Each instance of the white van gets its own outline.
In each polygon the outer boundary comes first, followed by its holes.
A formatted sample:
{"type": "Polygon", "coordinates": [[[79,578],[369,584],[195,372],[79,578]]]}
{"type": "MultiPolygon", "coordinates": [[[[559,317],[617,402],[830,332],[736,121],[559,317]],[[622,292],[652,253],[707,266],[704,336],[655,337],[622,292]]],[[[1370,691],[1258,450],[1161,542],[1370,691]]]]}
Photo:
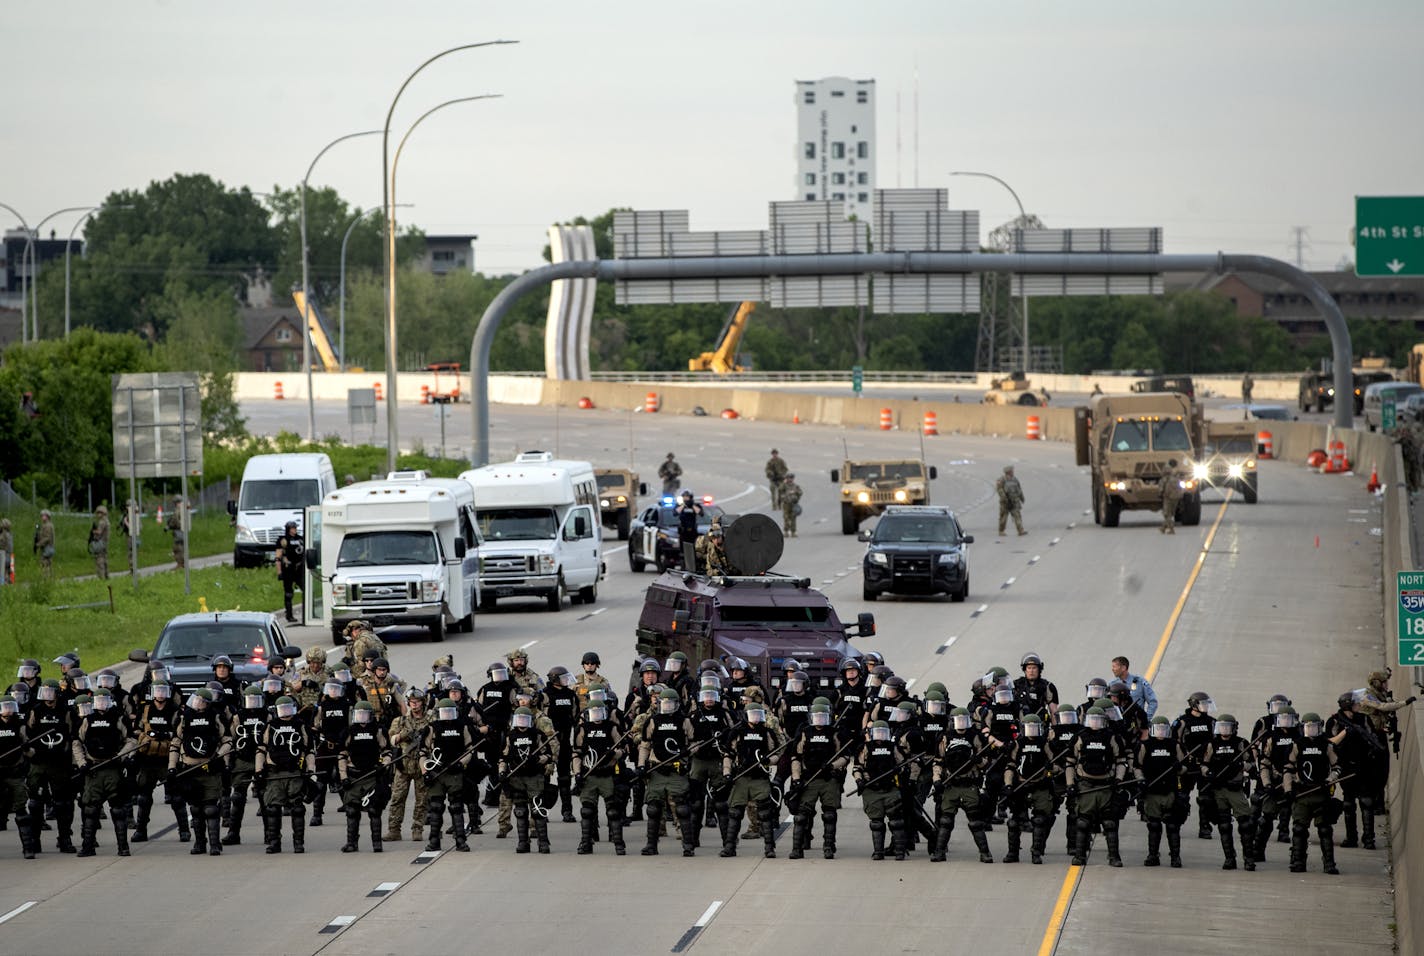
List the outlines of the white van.
{"type": "Polygon", "coordinates": [[[601,553],[598,486],[590,462],[557,460],[548,452],[533,451],[519,455],[514,462],[494,464],[464,472],[460,477],[473,489],[482,543],[480,547],[480,579],[484,608],[492,608],[499,598],[521,596],[543,597],[550,611],[561,611],[566,592],[574,603],[592,604],[597,598],[597,586],[605,571],[601,553]]]}
{"type": "Polygon", "coordinates": [[[338,643],[345,625],[358,618],[375,626],[412,625],[427,627],[433,641],[442,641],[448,626],[453,631],[472,631],[479,598],[478,544],[473,493],[468,483],[455,479],[431,478],[421,471],[388,473],[386,480],[355,483],[328,494],[321,505],[318,547],[308,549],[308,562],[322,582],[325,616],[338,643]]]}
{"type": "Polygon", "coordinates": [[[1375,382],[1366,387],[1363,397],[1363,414],[1368,430],[1373,432],[1382,427],[1382,403],[1387,396],[1395,402],[1397,414],[1402,409],[1407,398],[1415,394],[1424,393],[1424,388],[1417,384],[1397,381],[1375,382]]]}
{"type": "Polygon", "coordinates": [[[286,522],[295,521],[302,530],[306,508],[321,504],[325,496],[337,488],[332,462],[325,453],[255,455],[245,465],[237,501],[228,501],[228,512],[234,516],[236,528],[233,561],[234,568],[257,567],[274,558],[276,542],[284,533],[286,522]]]}

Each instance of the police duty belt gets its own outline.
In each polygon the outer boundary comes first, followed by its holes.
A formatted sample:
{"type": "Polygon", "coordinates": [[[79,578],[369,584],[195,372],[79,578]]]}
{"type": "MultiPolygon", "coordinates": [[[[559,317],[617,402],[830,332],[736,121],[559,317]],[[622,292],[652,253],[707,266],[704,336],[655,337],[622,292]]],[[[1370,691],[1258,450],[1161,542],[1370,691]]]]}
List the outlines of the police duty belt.
{"type": "Polygon", "coordinates": [[[437,776],[450,771],[460,769],[459,762],[467,756],[473,755],[475,751],[486,744],[488,740],[482,739],[474,742],[447,764],[437,748],[421,759],[420,764],[423,779],[433,774],[437,776]]]}
{"type": "Polygon", "coordinates": [[[916,755],[893,766],[888,770],[863,783],[858,783],[852,793],[847,795],[861,795],[874,784],[898,773],[903,769],[919,761],[923,755],[916,755]]]}
{"type": "Polygon", "coordinates": [[[1348,779],[1358,776],[1356,772],[1344,775],[1302,791],[1292,791],[1284,795],[1293,800],[1324,790],[1328,790],[1348,779]]]}
{"type": "Polygon", "coordinates": [[[791,787],[799,792],[803,792],[812,780],[825,770],[833,766],[835,760],[839,759],[851,745],[859,742],[855,737],[851,737],[832,756],[819,767],[814,770],[810,775],[795,781],[791,781],[791,787]]]}
{"type": "Polygon", "coordinates": [[[1052,770],[1062,759],[1068,755],[1069,751],[1065,749],[1059,756],[1050,758],[1047,764],[1008,791],[1005,797],[1011,797],[1022,789],[1039,782],[1038,778],[1043,776],[1052,770]]]}
{"type": "Polygon", "coordinates": [[[1186,763],[1198,752],[1206,745],[1203,743],[1184,754],[1183,761],[1174,767],[1169,767],[1150,781],[1144,782],[1143,787],[1144,792],[1150,791],[1153,786],[1174,772],[1179,774],[1186,770],[1186,763]]]}
{"type": "Polygon", "coordinates": [[[399,752],[393,748],[389,748],[382,753],[377,766],[371,770],[357,777],[340,782],[340,786],[350,787],[384,771],[392,770],[397,762],[408,756],[417,749],[416,744],[399,752]]]}
{"type": "MultiPolygon", "coordinates": [[[[218,753],[208,760],[201,763],[187,766],[186,768],[176,773],[172,779],[176,781],[200,770],[210,772],[210,765],[215,761],[221,761],[232,753],[230,746],[226,752],[220,747],[218,753]]],[[[220,772],[228,769],[224,766],[219,768],[220,772]]]]}
{"type": "Polygon", "coordinates": [[[532,760],[539,756],[554,738],[550,736],[545,736],[541,743],[527,755],[514,767],[505,773],[497,775],[497,781],[501,786],[511,778],[519,775],[520,771],[532,760]]]}
{"type": "Polygon", "coordinates": [[[675,755],[637,769],[650,773],[669,764],[680,762],[689,758],[696,752],[706,745],[717,741],[717,736],[696,742],[686,750],[675,755]]]}

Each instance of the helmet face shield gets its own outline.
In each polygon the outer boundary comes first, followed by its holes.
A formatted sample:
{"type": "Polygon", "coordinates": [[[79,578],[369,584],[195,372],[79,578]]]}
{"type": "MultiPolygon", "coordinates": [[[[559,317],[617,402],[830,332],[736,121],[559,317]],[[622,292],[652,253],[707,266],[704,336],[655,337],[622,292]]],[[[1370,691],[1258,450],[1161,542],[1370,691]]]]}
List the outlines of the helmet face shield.
{"type": "Polygon", "coordinates": [[[932,715],[941,716],[947,712],[947,702],[940,700],[928,700],[925,704],[926,712],[932,715]]]}
{"type": "Polygon", "coordinates": [[[349,683],[352,679],[351,671],[347,668],[342,667],[333,672],[333,677],[339,682],[343,684],[349,683]]]}
{"type": "Polygon", "coordinates": [[[786,685],[786,692],[796,694],[802,693],[805,689],[805,681],[796,677],[787,678],[786,685]]]}
{"type": "Polygon", "coordinates": [[[188,708],[196,712],[202,712],[208,710],[209,702],[206,697],[194,692],[188,698],[186,703],[188,708]]]}
{"type": "Polygon", "coordinates": [[[679,701],[675,699],[659,699],[659,713],[666,715],[675,714],[679,708],[679,701]]]}
{"type": "Polygon", "coordinates": [[[994,703],[1001,705],[1008,705],[1013,703],[1014,697],[1014,693],[1012,687],[999,686],[994,693],[994,703]]]}
{"type": "Polygon", "coordinates": [[[343,697],[345,693],[344,685],[338,681],[329,681],[324,684],[323,689],[326,696],[331,699],[338,699],[343,697]]]}
{"type": "Polygon", "coordinates": [[[282,692],[284,685],[280,679],[276,678],[268,678],[263,680],[262,687],[264,694],[277,694],[282,692]]]}
{"type": "Polygon", "coordinates": [[[1102,730],[1106,728],[1108,723],[1107,715],[1101,713],[1089,713],[1085,720],[1085,726],[1091,730],[1102,730]]]}
{"type": "Polygon", "coordinates": [[[282,703],[275,706],[276,714],[279,719],[289,719],[294,718],[298,710],[296,703],[282,703]]]}
{"type": "Polygon", "coordinates": [[[1150,736],[1155,739],[1170,739],[1171,735],[1171,725],[1165,722],[1161,723],[1155,723],[1150,726],[1150,736]]]}
{"type": "Polygon", "coordinates": [[[351,714],[350,719],[353,724],[368,724],[371,722],[372,712],[364,708],[355,708],[351,714]]]}
{"type": "Polygon", "coordinates": [[[1034,738],[1038,738],[1043,736],[1043,724],[1039,721],[1025,721],[1022,725],[1022,731],[1025,737],[1034,738]]]}
{"type": "Polygon", "coordinates": [[[1275,723],[1276,727],[1284,729],[1292,729],[1296,727],[1298,723],[1298,715],[1291,713],[1277,713],[1275,723]]]}
{"type": "Polygon", "coordinates": [[[889,741],[891,738],[891,729],[888,727],[871,727],[871,740],[879,742],[889,741]]]}
{"type": "Polygon", "coordinates": [[[1323,732],[1323,724],[1318,721],[1306,721],[1301,727],[1303,736],[1312,738],[1317,737],[1323,732]]]}
{"type": "Polygon", "coordinates": [[[682,666],[682,662],[676,658],[669,657],[664,664],[664,670],[670,673],[676,673],[681,671],[682,666]]]}
{"type": "Polygon", "coordinates": [[[563,688],[568,688],[573,686],[574,682],[574,675],[570,672],[565,672],[558,675],[555,680],[556,685],[563,688]]]}
{"type": "Polygon", "coordinates": [[[0,701],[0,716],[9,717],[18,716],[20,707],[18,701],[11,699],[10,700],[0,701]]]}
{"type": "Polygon", "coordinates": [[[17,671],[17,677],[22,680],[29,680],[38,677],[41,669],[37,666],[25,664],[20,666],[17,671]]]}
{"type": "Polygon", "coordinates": [[[699,703],[705,706],[712,706],[720,703],[720,693],[716,688],[708,687],[704,687],[699,693],[699,703]]]}
{"type": "Polygon", "coordinates": [[[82,702],[77,702],[75,705],[77,715],[82,718],[92,715],[94,709],[92,701],[86,701],[82,702]]]}
{"type": "Polygon", "coordinates": [[[1105,715],[1110,722],[1116,722],[1122,720],[1122,715],[1121,710],[1116,704],[1108,707],[1104,708],[1105,715]]]}
{"type": "Polygon", "coordinates": [[[1071,708],[1065,707],[1057,712],[1055,716],[1058,726],[1076,726],[1079,722],[1077,712],[1071,708]]]}
{"type": "Polygon", "coordinates": [[[1219,736],[1228,737],[1233,735],[1236,731],[1236,724],[1230,721],[1218,720],[1214,723],[1214,733],[1219,736]]]}
{"type": "Polygon", "coordinates": [[[1268,713],[1272,715],[1279,715],[1285,707],[1289,706],[1289,701],[1283,698],[1277,697],[1271,699],[1268,703],[1268,713]]]}
{"type": "Polygon", "coordinates": [[[831,726],[831,714],[827,711],[814,711],[809,716],[809,721],[812,726],[823,727],[831,726]]]}
{"type": "Polygon", "coordinates": [[[1097,700],[1104,698],[1107,692],[1106,684],[1088,683],[1086,689],[1088,699],[1097,700]]]}
{"type": "Polygon", "coordinates": [[[84,675],[70,678],[71,686],[76,692],[83,692],[87,691],[92,687],[89,678],[84,675]]]}
{"type": "Polygon", "coordinates": [[[586,709],[584,715],[586,721],[592,723],[600,723],[607,720],[607,708],[600,705],[598,706],[591,706],[586,709]]]}
{"type": "Polygon", "coordinates": [[[700,686],[704,691],[709,689],[720,690],[721,684],[720,678],[717,674],[704,673],[701,677],[700,686]]]}
{"type": "Polygon", "coordinates": [[[101,713],[109,710],[113,705],[113,699],[108,695],[96,695],[93,701],[94,710],[101,713]]]}
{"type": "Polygon", "coordinates": [[[36,698],[40,701],[53,701],[57,700],[57,693],[54,687],[46,685],[41,685],[36,692],[36,698]]]}
{"type": "Polygon", "coordinates": [[[969,730],[972,725],[972,717],[967,714],[959,714],[952,717],[952,721],[953,729],[957,731],[964,731],[969,730]]]}
{"type": "Polygon", "coordinates": [[[745,715],[748,723],[755,724],[760,724],[765,722],[765,709],[760,705],[753,704],[746,707],[745,715]]]}
{"type": "Polygon", "coordinates": [[[517,729],[530,729],[533,725],[534,719],[532,714],[514,714],[512,720],[512,726],[517,729]]]}
{"type": "Polygon", "coordinates": [[[245,695],[243,698],[243,706],[249,710],[260,710],[264,705],[265,700],[263,696],[259,695],[245,695]]]}
{"type": "Polygon", "coordinates": [[[436,719],[443,722],[450,722],[458,719],[459,711],[457,707],[449,706],[443,706],[436,709],[436,719]]]}

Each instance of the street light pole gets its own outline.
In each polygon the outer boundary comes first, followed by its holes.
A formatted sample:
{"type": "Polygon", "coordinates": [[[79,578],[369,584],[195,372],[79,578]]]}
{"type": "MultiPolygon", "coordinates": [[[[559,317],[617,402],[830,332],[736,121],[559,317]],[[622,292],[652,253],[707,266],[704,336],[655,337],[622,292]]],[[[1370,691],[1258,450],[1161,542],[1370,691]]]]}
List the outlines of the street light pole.
{"type": "Polygon", "coordinates": [[[65,287],[64,338],[69,339],[71,328],[71,248],[75,233],[80,225],[86,221],[102,207],[97,206],[91,208],[76,221],[70,232],[65,251],[65,287]]]}
{"type": "MultiPolygon", "coordinates": [[[[22,252],[22,261],[20,265],[20,269],[22,284],[21,314],[22,322],[22,344],[28,341],[28,275],[25,269],[25,258],[22,252]]],[[[23,217],[19,212],[12,207],[4,203],[0,203],[0,207],[8,211],[19,220],[27,238],[27,244],[31,231],[23,217]]]]}
{"type": "MultiPolygon", "coordinates": [[[[1022,229],[1027,227],[1027,218],[1022,204],[1017,194],[1007,182],[999,177],[989,173],[974,171],[952,171],[950,176],[972,176],[990,179],[998,183],[1009,191],[1019,209],[1019,220],[1022,229]]],[[[1023,340],[1023,370],[1026,375],[1031,369],[1031,360],[1029,330],[1029,298],[1025,289],[1022,296],[1023,320],[1022,336],[1023,340]]]]}
{"type": "MultiPolygon", "coordinates": [[[[90,212],[99,207],[91,206],[64,207],[41,220],[36,226],[33,234],[27,241],[26,249],[27,255],[33,248],[33,240],[45,223],[62,214],[74,212],[90,212]]],[[[36,282],[31,285],[33,298],[31,310],[31,318],[33,326],[33,334],[32,341],[37,342],[39,338],[38,311],[38,284],[36,275],[36,282]]],[[[37,251],[35,251],[31,263],[31,270],[37,268],[37,251]]]]}
{"type": "Polygon", "coordinates": [[[383,130],[382,173],[383,203],[383,215],[386,225],[386,240],[383,245],[388,283],[386,317],[386,380],[388,470],[396,470],[398,451],[398,417],[396,361],[395,290],[394,275],[396,259],[395,244],[394,211],[392,205],[389,153],[389,135],[391,122],[396,105],[407,86],[418,74],[435,61],[455,52],[495,45],[508,45],[519,41],[496,40],[451,47],[429,58],[409,74],[398,90],[390,105],[383,130]]]}
{"type": "MultiPolygon", "coordinates": [[[[371,211],[360,213],[353,217],[346,230],[341,245],[339,279],[339,334],[338,359],[340,368],[343,373],[346,369],[344,346],[345,316],[346,286],[346,256],[348,241],[356,225],[370,214],[371,211]]],[[[398,208],[412,208],[413,204],[404,203],[398,204],[398,208]]]]}
{"type": "Polygon", "coordinates": [[[300,197],[300,231],[302,271],[303,311],[303,362],[305,371],[308,406],[308,441],[315,441],[315,420],[313,386],[311,363],[311,322],[315,315],[311,300],[309,284],[309,262],[306,221],[306,207],[305,200],[308,182],[315,165],[326,152],[339,143],[358,137],[378,134],[382,131],[370,130],[343,135],[333,140],[320,150],[309,166],[301,184],[300,197]]]}

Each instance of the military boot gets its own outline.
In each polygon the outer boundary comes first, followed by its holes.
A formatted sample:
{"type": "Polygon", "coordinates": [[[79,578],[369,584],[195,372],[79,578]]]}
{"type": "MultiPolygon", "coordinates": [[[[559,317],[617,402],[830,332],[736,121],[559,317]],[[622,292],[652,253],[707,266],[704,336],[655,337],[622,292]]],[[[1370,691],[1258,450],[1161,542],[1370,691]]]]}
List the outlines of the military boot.
{"type": "Polygon", "coordinates": [[[769,801],[761,808],[760,815],[764,846],[764,858],[776,858],[776,827],[774,805],[769,801]]]}
{"type": "Polygon", "coordinates": [[[517,841],[516,853],[526,854],[531,851],[530,841],[529,804],[522,802],[516,802],[513,811],[517,841]]]}
{"type": "Polygon", "coordinates": [[[443,801],[430,800],[427,805],[426,818],[426,826],[431,835],[425,847],[426,851],[439,851],[441,847],[441,826],[443,815],[443,801]]]}
{"type": "Polygon", "coordinates": [[[1255,859],[1249,848],[1255,846],[1255,828],[1249,817],[1243,817],[1238,820],[1238,828],[1242,847],[1243,865],[1244,870],[1250,872],[1255,870],[1255,859]]]}
{"type": "Polygon", "coordinates": [[[661,815],[662,809],[658,804],[648,803],[646,813],[647,841],[640,854],[646,856],[658,855],[658,842],[660,833],[661,815]]]}
{"type": "Polygon", "coordinates": [[[192,839],[189,824],[187,803],[180,798],[174,797],[170,803],[175,816],[179,841],[185,843],[192,839]]]}
{"type": "Polygon", "coordinates": [[[1047,841],[1051,826],[1051,818],[1034,817],[1032,824],[1032,829],[1030,853],[1031,864],[1042,864],[1047,841]]]}
{"type": "Polygon", "coordinates": [[[743,811],[741,808],[730,808],[722,848],[718,855],[725,858],[736,856],[743,811]]]}
{"type": "Polygon", "coordinates": [[[592,838],[597,809],[596,804],[582,803],[580,811],[580,840],[576,852],[581,855],[592,854],[592,838]]]}
{"type": "Polygon", "coordinates": [[[1367,850],[1376,850],[1375,833],[1375,823],[1374,800],[1362,798],[1359,802],[1360,806],[1361,824],[1360,832],[1361,840],[1361,847],[1367,850]]]}
{"type": "Polygon", "coordinates": [[[1155,867],[1160,866],[1160,848],[1163,829],[1163,824],[1159,821],[1147,820],[1148,838],[1148,853],[1144,861],[1144,866],[1155,867]]]}
{"type": "Polygon", "coordinates": [[[1237,858],[1231,823],[1229,821],[1217,825],[1224,856],[1223,870],[1237,870],[1237,858]]]}
{"type": "MultiPolygon", "coordinates": [[[[1308,827],[1303,824],[1293,825],[1290,853],[1289,871],[1293,873],[1302,873],[1306,871],[1306,859],[1308,840],[1308,827]]],[[[1322,858],[1324,853],[1322,843],[1322,858]]]]}
{"type": "MultiPolygon", "coordinates": [[[[1333,838],[1333,828],[1327,825],[1317,827],[1317,831],[1323,867],[1323,872],[1329,875],[1340,875],[1335,860],[1333,838]]],[[[1304,851],[1302,851],[1302,864],[1304,860],[1304,851]]]]}
{"type": "Polygon", "coordinates": [[[312,805],[312,811],[309,825],[313,827],[319,827],[323,825],[323,821],[324,805],[326,797],[326,790],[323,785],[319,790],[318,795],[312,805]]]}
{"type": "MultiPolygon", "coordinates": [[[[74,803],[66,801],[61,803],[57,809],[55,827],[57,831],[57,849],[64,853],[75,853],[76,849],[73,843],[72,837],[74,817],[74,803]]],[[[31,816],[37,823],[42,818],[32,810],[31,816]]]]}
{"type": "Polygon", "coordinates": [[[1065,852],[1071,856],[1075,854],[1075,850],[1077,841],[1078,827],[1077,825],[1078,817],[1076,813],[1070,812],[1066,814],[1065,823],[1065,852]]]}
{"type": "Polygon", "coordinates": [[[1265,851],[1274,830],[1274,820],[1270,818],[1262,818],[1259,824],[1254,828],[1249,857],[1254,863],[1267,862],[1265,851]]]}
{"type": "Polygon", "coordinates": [[[153,799],[151,795],[140,795],[137,799],[133,832],[130,836],[131,842],[148,842],[148,826],[150,821],[153,799]]]}
{"type": "Polygon", "coordinates": [[[360,827],[360,817],[358,812],[347,812],[346,817],[346,842],[341,848],[341,852],[350,853],[358,851],[360,827]]]}
{"type": "Polygon", "coordinates": [[[1182,868],[1181,849],[1181,830],[1180,826],[1169,824],[1165,827],[1169,851],[1169,865],[1173,868],[1182,868]]]}
{"type": "Polygon", "coordinates": [[[621,808],[616,805],[612,805],[607,808],[609,838],[613,845],[616,855],[621,856],[626,855],[626,845],[624,837],[623,823],[621,808]]]}
{"type": "Polygon", "coordinates": [[[562,822],[567,823],[577,822],[572,807],[572,794],[571,781],[567,778],[562,778],[559,783],[560,802],[562,814],[562,822]]]}
{"type": "Polygon", "coordinates": [[[219,806],[213,805],[205,808],[205,814],[208,839],[208,855],[213,856],[222,855],[221,829],[222,825],[219,806]]]}
{"type": "Polygon", "coordinates": [[[240,834],[241,826],[245,811],[246,797],[234,796],[231,801],[229,813],[228,831],[221,839],[222,845],[231,846],[241,844],[240,834]]]}
{"type": "Polygon", "coordinates": [[[465,804],[467,824],[466,831],[467,835],[481,835],[483,832],[481,824],[482,820],[482,812],[477,800],[476,802],[465,804]]]}
{"type": "Polygon", "coordinates": [[[809,827],[809,818],[797,813],[793,821],[793,845],[788,855],[788,859],[804,859],[803,842],[805,832],[809,827]]]}
{"type": "Polygon", "coordinates": [[[269,807],[263,814],[265,845],[265,852],[269,854],[281,853],[281,816],[280,812],[269,807]]]}
{"type": "Polygon", "coordinates": [[[299,806],[292,814],[291,818],[292,826],[292,852],[296,854],[304,854],[305,816],[303,809],[299,806]]]}
{"type": "Polygon", "coordinates": [[[100,808],[85,806],[81,809],[81,824],[80,828],[81,844],[76,856],[83,857],[95,857],[97,844],[96,835],[100,808]]]}
{"type": "Polygon", "coordinates": [[[1111,867],[1120,868],[1124,865],[1119,852],[1119,834],[1117,821],[1114,820],[1104,824],[1104,835],[1108,853],[1108,862],[1111,867]]]}
{"type": "Polygon", "coordinates": [[[1071,864],[1075,866],[1085,866],[1091,842],[1091,836],[1092,824],[1084,817],[1080,816],[1075,819],[1074,835],[1071,864]]]}
{"type": "Polygon", "coordinates": [[[1292,804],[1288,802],[1284,811],[1279,815],[1276,842],[1281,843],[1289,843],[1291,840],[1290,829],[1290,809],[1292,804]]]}
{"type": "Polygon", "coordinates": [[[1342,816],[1345,829],[1345,838],[1338,844],[1342,848],[1355,848],[1359,846],[1359,832],[1354,801],[1345,800],[1342,816]]]}
{"type": "Polygon", "coordinates": [[[202,807],[197,804],[189,804],[193,840],[190,855],[206,854],[208,844],[207,831],[204,820],[202,807]]]}
{"type": "Polygon", "coordinates": [[[933,862],[946,862],[948,845],[954,828],[954,818],[945,814],[941,813],[937,824],[936,835],[929,859],[933,862]]]}
{"type": "Polygon", "coordinates": [[[111,808],[110,816],[115,828],[115,838],[118,856],[123,857],[131,856],[128,837],[127,818],[128,812],[126,807],[122,807],[116,810],[111,808]]]}
{"type": "Polygon", "coordinates": [[[379,853],[383,852],[382,830],[380,816],[378,813],[368,813],[368,817],[372,850],[373,853],[379,853]]]}
{"type": "Polygon", "coordinates": [[[465,822],[465,816],[462,808],[458,803],[451,807],[451,815],[453,823],[455,847],[456,852],[469,852],[465,822]]]}
{"type": "Polygon", "coordinates": [[[1020,859],[1021,839],[1021,827],[1016,817],[1009,817],[1007,832],[1007,851],[1002,860],[1003,863],[1018,863],[1020,859]]]}
{"type": "Polygon", "coordinates": [[[23,859],[33,860],[40,851],[39,833],[33,817],[27,813],[17,812],[15,817],[16,825],[22,848],[23,859]]]}
{"type": "Polygon", "coordinates": [[[983,824],[970,821],[969,828],[973,839],[979,852],[979,862],[993,864],[994,859],[988,845],[986,829],[983,824]]]}
{"type": "Polygon", "coordinates": [[[881,861],[885,859],[885,848],[886,824],[883,819],[873,819],[869,821],[872,838],[872,860],[881,861]]]}
{"type": "Polygon", "coordinates": [[[700,821],[700,817],[694,817],[689,804],[685,801],[678,803],[675,809],[675,817],[682,844],[684,857],[693,857],[698,844],[697,837],[700,827],[696,824],[700,821]]]}
{"type": "Polygon", "coordinates": [[[534,835],[538,853],[547,854],[552,851],[548,837],[548,821],[546,816],[534,813],[533,820],[534,835]]]}
{"type": "Polygon", "coordinates": [[[904,861],[907,857],[907,842],[903,817],[892,817],[889,821],[889,825],[891,840],[891,849],[896,861],[904,861]]]}

